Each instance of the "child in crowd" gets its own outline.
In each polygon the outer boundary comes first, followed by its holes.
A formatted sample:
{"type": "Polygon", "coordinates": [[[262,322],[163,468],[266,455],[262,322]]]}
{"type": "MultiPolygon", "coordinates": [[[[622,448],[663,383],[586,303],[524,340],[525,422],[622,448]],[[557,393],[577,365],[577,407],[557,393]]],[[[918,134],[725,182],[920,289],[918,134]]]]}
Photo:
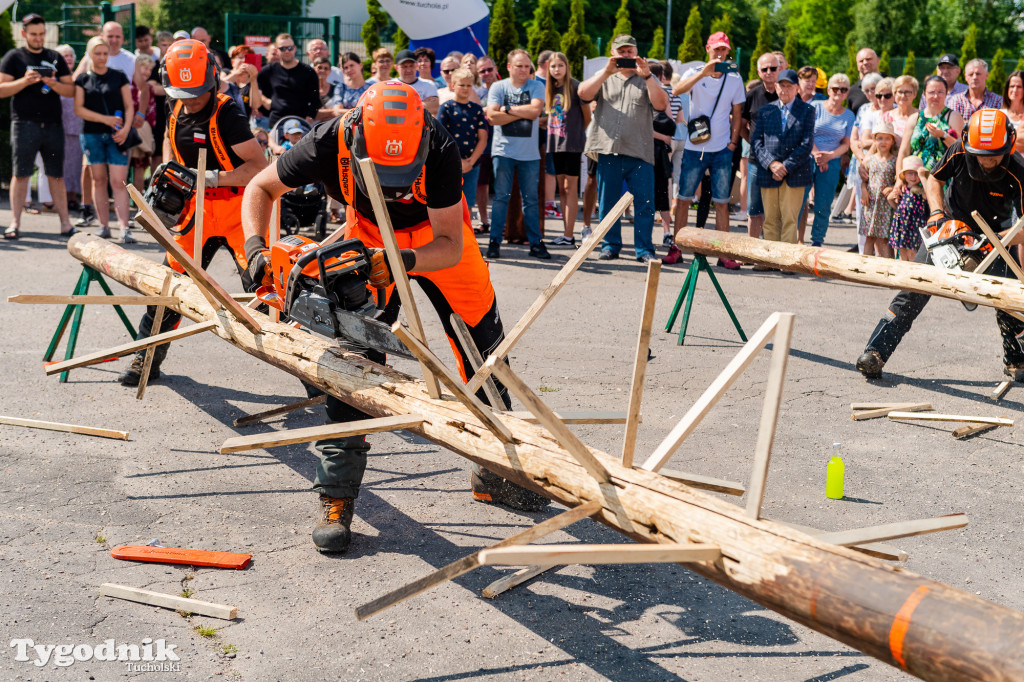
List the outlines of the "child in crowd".
{"type": "Polygon", "coordinates": [[[270,148],[275,156],[279,156],[291,148],[300,141],[304,134],[303,127],[296,122],[292,121],[287,123],[284,132],[284,140],[281,144],[277,144],[273,139],[269,139],[270,148]]]}
{"type": "Polygon", "coordinates": [[[586,142],[586,129],[590,122],[590,109],[582,103],[577,94],[579,82],[572,78],[568,58],[562,52],[554,52],[548,62],[548,75],[545,92],[545,112],[548,118],[546,153],[552,157],[563,214],[563,235],[555,238],[551,243],[557,246],[576,246],[573,234],[577,215],[582,153],[586,142]]]}
{"type": "Polygon", "coordinates": [[[913,261],[922,241],[920,230],[926,223],[929,212],[922,183],[930,175],[919,156],[908,156],[903,159],[903,167],[899,175],[904,188],[897,203],[893,202],[894,194],[890,198],[890,204],[895,204],[895,212],[892,221],[889,243],[903,261],[913,261]]]}
{"type": "Polygon", "coordinates": [[[863,255],[874,255],[891,258],[892,252],[888,243],[892,221],[893,210],[887,199],[895,182],[896,150],[896,137],[891,123],[884,121],[876,121],[873,132],[874,152],[865,157],[864,165],[869,177],[867,184],[862,190],[863,217],[860,234],[866,237],[863,255]]]}
{"type": "Polygon", "coordinates": [[[471,208],[474,204],[480,168],[479,164],[480,158],[486,148],[488,139],[487,124],[481,105],[471,101],[474,90],[475,75],[469,68],[461,67],[452,74],[452,88],[454,92],[454,98],[443,103],[439,109],[437,119],[453,137],[458,147],[462,161],[463,191],[467,206],[471,208]]]}

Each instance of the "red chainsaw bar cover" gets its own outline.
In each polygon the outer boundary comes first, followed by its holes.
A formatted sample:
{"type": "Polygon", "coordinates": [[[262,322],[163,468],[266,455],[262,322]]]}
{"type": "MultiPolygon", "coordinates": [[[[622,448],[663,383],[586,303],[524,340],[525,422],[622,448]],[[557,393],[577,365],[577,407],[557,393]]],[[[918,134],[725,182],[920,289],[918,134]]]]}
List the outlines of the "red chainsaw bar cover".
{"type": "Polygon", "coordinates": [[[116,559],[178,564],[237,569],[245,569],[251,561],[252,555],[247,554],[151,546],[127,545],[115,548],[111,552],[111,556],[116,559]]]}

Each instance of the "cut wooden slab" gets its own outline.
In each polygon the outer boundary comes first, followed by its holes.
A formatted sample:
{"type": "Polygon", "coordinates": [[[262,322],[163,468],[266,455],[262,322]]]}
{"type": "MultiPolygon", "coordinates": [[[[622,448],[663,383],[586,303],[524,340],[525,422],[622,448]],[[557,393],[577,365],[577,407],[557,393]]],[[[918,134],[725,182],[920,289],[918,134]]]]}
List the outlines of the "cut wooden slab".
{"type": "Polygon", "coordinates": [[[981,424],[979,425],[970,425],[957,428],[952,432],[952,436],[958,440],[967,438],[999,427],[998,425],[992,424],[981,424]]]}
{"type": "Polygon", "coordinates": [[[251,301],[256,298],[255,293],[232,293],[228,295],[230,295],[234,300],[242,302],[247,302],[251,301]]]}
{"type": "Polygon", "coordinates": [[[1000,383],[989,396],[991,400],[997,401],[1001,400],[1009,390],[1013,382],[1012,380],[1007,380],[1000,383]]]}
{"type": "Polygon", "coordinates": [[[326,403],[326,395],[320,395],[314,397],[262,412],[235,419],[233,423],[234,426],[243,426],[262,421],[283,414],[313,406],[326,403]]]}
{"type": "Polygon", "coordinates": [[[95,364],[134,353],[141,350],[167,342],[189,337],[217,327],[218,323],[214,321],[208,321],[151,336],[139,341],[135,341],[102,351],[60,362],[44,365],[45,375],[53,375],[69,369],[95,364]]]}
{"type": "Polygon", "coordinates": [[[118,305],[122,306],[131,305],[160,305],[173,306],[179,304],[179,298],[169,296],[109,295],[75,295],[23,294],[7,297],[8,303],[31,304],[89,305],[118,305]]]}
{"type": "Polygon", "coordinates": [[[628,407],[628,417],[625,432],[621,460],[622,466],[632,469],[641,408],[643,391],[650,345],[651,330],[661,265],[661,261],[650,261],[648,265],[647,277],[636,350],[628,407]]]}
{"type": "Polygon", "coordinates": [[[96,436],[115,439],[128,440],[129,432],[69,424],[51,422],[5,416],[0,416],[0,424],[47,430],[57,431],[96,436]]]}
{"type": "Polygon", "coordinates": [[[911,412],[918,412],[932,409],[931,403],[909,403],[896,406],[890,406],[873,409],[863,409],[852,413],[852,419],[855,421],[865,420],[887,416],[894,411],[911,412]]]}
{"type": "Polygon", "coordinates": [[[100,595],[171,609],[227,620],[234,620],[237,616],[237,607],[213,603],[121,585],[106,583],[100,586],[100,595]]]}
{"type": "MultiPolygon", "coordinates": [[[[581,245],[513,327],[491,355],[504,360],[513,346],[518,342],[551,300],[561,289],[599,243],[614,224],[628,208],[632,202],[634,196],[627,191],[593,231],[590,237],[581,245]]],[[[468,384],[472,393],[478,391],[487,375],[482,371],[471,378],[468,384]]]]}
{"type": "Polygon", "coordinates": [[[549,566],[531,566],[520,569],[493,582],[482,590],[482,596],[486,598],[492,599],[504,592],[517,586],[555,567],[555,565],[549,566]]]}
{"type": "Polygon", "coordinates": [[[570,544],[562,545],[492,548],[480,552],[480,564],[485,565],[525,565],[548,566],[574,564],[617,564],[715,561],[722,556],[719,546],[707,544],[627,544],[615,545],[593,544],[570,544]]]}
{"type": "Polygon", "coordinates": [[[425,419],[420,417],[404,416],[391,416],[379,418],[328,424],[319,426],[279,431],[273,433],[229,438],[221,446],[220,453],[225,454],[249,450],[283,446],[329,438],[339,438],[412,428],[421,425],[425,419]]]}
{"type": "MultiPolygon", "coordinates": [[[[555,415],[566,424],[625,424],[627,420],[627,413],[619,411],[595,411],[556,411],[555,415]]],[[[527,411],[510,411],[503,414],[531,423],[538,423],[537,418],[531,413],[527,411]]]]}
{"type": "Polygon", "coordinates": [[[816,536],[819,540],[833,544],[843,546],[857,545],[919,535],[960,528],[968,525],[968,517],[964,514],[954,514],[946,516],[894,523],[852,530],[826,533],[816,536]]]}
{"type": "Polygon", "coordinates": [[[960,415],[938,414],[918,414],[907,412],[894,411],[889,413],[889,418],[893,420],[945,421],[946,422],[962,422],[984,424],[990,424],[1000,426],[1013,426],[1015,422],[1011,419],[992,417],[981,417],[960,415]]]}
{"type": "MultiPolygon", "coordinates": [[[[156,350],[156,346],[149,346],[146,350],[144,357],[143,367],[140,376],[137,391],[137,400],[143,399],[148,382],[150,372],[155,355],[156,350]]],[[[151,336],[155,333],[159,333],[161,328],[166,308],[164,304],[158,304],[154,313],[151,330],[151,336]]],[[[170,290],[172,279],[171,274],[165,276],[161,291],[162,297],[166,297],[170,290]]]]}
{"type": "Polygon", "coordinates": [[[736,482],[669,469],[661,468],[658,473],[667,478],[678,481],[697,488],[741,497],[746,491],[742,483],[736,482]]]}

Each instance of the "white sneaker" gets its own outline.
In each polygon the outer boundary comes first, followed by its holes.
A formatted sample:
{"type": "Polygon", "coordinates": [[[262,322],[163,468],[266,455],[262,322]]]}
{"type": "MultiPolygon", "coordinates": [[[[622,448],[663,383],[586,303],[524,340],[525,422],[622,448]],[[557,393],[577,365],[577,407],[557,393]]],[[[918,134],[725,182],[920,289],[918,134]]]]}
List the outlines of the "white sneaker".
{"type": "Polygon", "coordinates": [[[130,228],[126,228],[121,231],[121,243],[126,244],[134,244],[138,242],[133,236],[130,228]]]}
{"type": "Polygon", "coordinates": [[[552,246],[575,246],[575,239],[572,237],[565,237],[564,235],[560,235],[551,241],[552,246]]]}
{"type": "Polygon", "coordinates": [[[732,219],[739,221],[743,221],[747,220],[749,216],[746,211],[740,210],[732,215],[732,219]]]}
{"type": "Polygon", "coordinates": [[[582,229],[581,238],[583,242],[589,239],[592,233],[592,228],[586,224],[582,229]]]}

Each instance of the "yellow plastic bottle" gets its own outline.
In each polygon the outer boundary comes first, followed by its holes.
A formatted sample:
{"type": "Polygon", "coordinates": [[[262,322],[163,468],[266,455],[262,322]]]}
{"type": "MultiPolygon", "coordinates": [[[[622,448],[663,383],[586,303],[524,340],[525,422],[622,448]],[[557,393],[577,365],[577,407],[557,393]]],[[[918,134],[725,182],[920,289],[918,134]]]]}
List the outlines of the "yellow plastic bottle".
{"type": "Polygon", "coordinates": [[[833,443],[833,454],[827,466],[826,487],[826,496],[830,499],[843,499],[844,495],[844,483],[845,467],[843,461],[839,455],[841,443],[833,443]]]}

